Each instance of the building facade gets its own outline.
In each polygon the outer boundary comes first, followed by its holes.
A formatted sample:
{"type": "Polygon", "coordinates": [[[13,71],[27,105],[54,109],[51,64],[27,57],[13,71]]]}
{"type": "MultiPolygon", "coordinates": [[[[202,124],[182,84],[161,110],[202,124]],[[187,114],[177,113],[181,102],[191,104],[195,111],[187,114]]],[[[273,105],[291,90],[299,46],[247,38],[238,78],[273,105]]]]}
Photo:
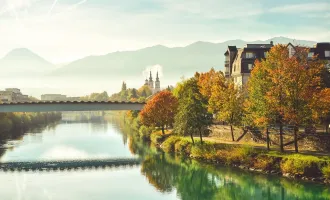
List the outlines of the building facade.
{"type": "Polygon", "coordinates": [[[242,48],[238,48],[235,46],[228,46],[227,51],[224,53],[225,57],[225,76],[227,79],[231,78],[237,86],[241,86],[245,85],[250,75],[251,70],[253,69],[255,60],[265,58],[267,53],[273,46],[273,42],[270,42],[270,44],[247,44],[242,48]]]}
{"type": "Polygon", "coordinates": [[[65,101],[67,100],[67,96],[66,95],[56,94],[44,94],[42,95],[41,96],[41,100],[44,101],[65,101]]]}
{"type": "Polygon", "coordinates": [[[318,59],[326,61],[325,67],[330,71],[330,42],[321,42],[323,43],[319,43],[315,44],[313,48],[310,48],[309,52],[308,57],[317,56],[318,59]]]}
{"type": "Polygon", "coordinates": [[[29,99],[28,95],[23,95],[20,90],[21,89],[15,88],[7,88],[3,91],[0,91],[0,101],[3,102],[28,102],[29,100],[29,99]]]}
{"type": "MultiPolygon", "coordinates": [[[[227,79],[231,78],[237,86],[242,86],[246,84],[250,75],[252,68],[253,70],[255,60],[257,59],[261,60],[267,58],[267,53],[273,46],[273,42],[270,42],[270,44],[248,44],[243,48],[236,48],[236,46],[228,46],[227,51],[224,53],[225,57],[225,76],[227,79]]],[[[315,47],[310,48],[306,47],[296,46],[290,43],[287,45],[289,57],[294,56],[296,52],[296,48],[304,48],[309,49],[308,57],[311,58],[316,55],[318,59],[326,61],[325,67],[330,71],[330,42],[324,42],[322,43],[318,43],[313,46],[315,47]]]]}
{"type": "Polygon", "coordinates": [[[158,93],[160,90],[160,81],[159,76],[157,71],[156,77],[156,81],[153,81],[152,74],[150,70],[150,73],[149,80],[147,79],[146,78],[144,86],[145,85],[149,86],[149,87],[152,92],[152,94],[158,93]]]}

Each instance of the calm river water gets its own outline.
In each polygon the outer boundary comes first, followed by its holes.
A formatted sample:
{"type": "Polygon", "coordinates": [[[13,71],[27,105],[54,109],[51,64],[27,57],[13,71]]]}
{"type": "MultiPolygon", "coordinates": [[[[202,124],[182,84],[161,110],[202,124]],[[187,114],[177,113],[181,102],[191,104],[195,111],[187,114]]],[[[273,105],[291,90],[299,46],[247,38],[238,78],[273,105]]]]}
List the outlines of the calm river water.
{"type": "Polygon", "coordinates": [[[309,199],[330,199],[330,191],[329,187],[321,185],[288,180],[284,178],[250,173],[226,167],[213,167],[199,164],[193,161],[179,157],[174,157],[163,153],[139,140],[128,128],[114,121],[96,120],[82,123],[78,121],[69,123],[63,122],[46,128],[25,133],[11,133],[1,139],[0,162],[47,162],[63,160],[69,161],[88,160],[108,160],[120,158],[141,158],[141,164],[132,166],[103,167],[99,168],[45,170],[29,171],[19,170],[0,171],[0,200],[90,200],[127,199],[146,200],[177,199],[192,200],[197,199],[201,200],[208,199],[235,199],[240,200],[249,199],[253,200],[264,199],[309,199]]]}

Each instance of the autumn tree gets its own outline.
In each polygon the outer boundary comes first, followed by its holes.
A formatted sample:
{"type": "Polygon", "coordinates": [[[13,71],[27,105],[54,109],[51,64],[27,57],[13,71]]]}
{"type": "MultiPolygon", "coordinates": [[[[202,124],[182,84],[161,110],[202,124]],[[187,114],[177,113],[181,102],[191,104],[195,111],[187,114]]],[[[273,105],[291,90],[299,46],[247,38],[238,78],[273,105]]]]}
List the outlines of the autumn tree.
{"type": "Polygon", "coordinates": [[[200,90],[201,94],[209,100],[211,98],[212,92],[212,87],[216,85],[218,85],[224,87],[225,79],[225,78],[222,72],[220,71],[215,71],[212,67],[210,71],[205,73],[201,73],[198,77],[198,85],[200,88],[200,90]]]}
{"type": "Polygon", "coordinates": [[[233,125],[240,125],[242,120],[243,112],[243,106],[242,108],[244,97],[243,93],[241,89],[235,86],[235,85],[232,81],[228,81],[223,85],[214,85],[212,88],[212,94],[209,101],[210,106],[210,110],[214,113],[216,113],[216,118],[223,121],[227,122],[230,126],[231,130],[232,141],[235,141],[233,130],[233,125]]]}
{"type": "Polygon", "coordinates": [[[143,109],[140,113],[140,117],[142,124],[146,125],[147,126],[154,126],[161,127],[163,135],[164,134],[165,134],[164,130],[165,126],[169,126],[173,124],[178,104],[178,103],[177,99],[173,96],[171,92],[165,90],[158,93],[149,101],[147,103],[143,109]]]}
{"type": "Polygon", "coordinates": [[[321,73],[323,65],[322,62],[316,59],[309,60],[307,56],[308,49],[296,47],[296,55],[290,57],[286,45],[276,45],[271,49],[267,55],[267,59],[260,62],[256,60],[255,67],[253,70],[248,84],[249,98],[246,104],[246,108],[249,118],[253,120],[254,124],[264,127],[272,123],[279,123],[280,135],[280,150],[284,152],[283,139],[283,124],[289,124],[294,126],[294,141],[296,153],[298,151],[297,137],[299,125],[307,125],[317,121],[328,109],[326,90],[321,89],[321,73]]]}
{"type": "Polygon", "coordinates": [[[200,92],[197,79],[199,78],[193,77],[181,83],[177,93],[179,101],[178,111],[175,117],[174,129],[178,134],[187,135],[189,134],[194,144],[193,133],[199,133],[200,139],[202,144],[202,136],[204,131],[212,122],[212,116],[207,110],[207,100],[200,92]]]}
{"type": "Polygon", "coordinates": [[[253,70],[251,71],[251,75],[248,81],[247,86],[248,98],[244,102],[245,117],[244,118],[245,123],[251,126],[256,127],[260,127],[265,129],[267,140],[267,148],[269,151],[269,131],[268,127],[272,124],[274,124],[276,119],[276,114],[272,108],[272,106],[267,100],[266,96],[271,84],[270,78],[266,69],[264,65],[258,60],[256,60],[253,70]]]}

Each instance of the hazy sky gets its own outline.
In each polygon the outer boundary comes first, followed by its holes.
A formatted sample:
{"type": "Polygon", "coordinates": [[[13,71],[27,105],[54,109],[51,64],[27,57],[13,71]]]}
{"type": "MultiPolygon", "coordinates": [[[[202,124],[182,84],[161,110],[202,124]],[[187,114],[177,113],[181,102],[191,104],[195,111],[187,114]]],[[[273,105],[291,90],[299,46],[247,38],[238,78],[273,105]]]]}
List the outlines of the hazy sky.
{"type": "Polygon", "coordinates": [[[317,41],[330,41],[330,0],[218,0],[0,0],[0,58],[13,49],[21,47],[28,48],[50,61],[54,63],[68,62],[88,55],[103,54],[115,51],[130,50],[136,49],[157,44],[161,44],[169,46],[183,46],[199,40],[206,41],[219,42],[231,39],[240,39],[249,40],[266,39],[277,36],[283,36],[298,39],[303,39],[317,41]]]}

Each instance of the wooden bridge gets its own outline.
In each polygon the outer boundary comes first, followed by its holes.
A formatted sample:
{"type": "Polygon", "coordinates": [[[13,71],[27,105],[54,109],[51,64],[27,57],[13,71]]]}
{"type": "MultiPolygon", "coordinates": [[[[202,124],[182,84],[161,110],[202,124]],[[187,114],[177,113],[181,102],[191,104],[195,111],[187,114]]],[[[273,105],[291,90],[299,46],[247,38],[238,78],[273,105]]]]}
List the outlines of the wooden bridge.
{"type": "Polygon", "coordinates": [[[116,101],[40,101],[36,102],[12,102],[0,103],[0,113],[19,112],[39,112],[72,111],[96,111],[117,110],[142,110],[145,104],[144,102],[128,102],[124,101],[120,102],[116,101]]]}

